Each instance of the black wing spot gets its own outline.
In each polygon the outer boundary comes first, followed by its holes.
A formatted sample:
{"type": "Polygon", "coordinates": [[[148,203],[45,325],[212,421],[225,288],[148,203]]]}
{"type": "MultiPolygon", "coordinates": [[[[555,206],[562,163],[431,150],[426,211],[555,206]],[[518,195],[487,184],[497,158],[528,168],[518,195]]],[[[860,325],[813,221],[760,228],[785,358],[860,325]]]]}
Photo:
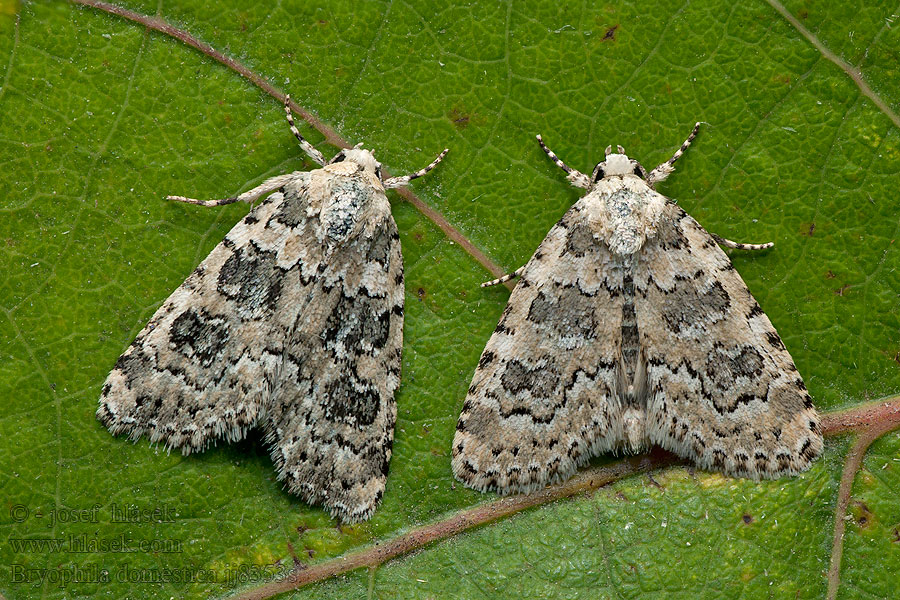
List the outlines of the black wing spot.
{"type": "Polygon", "coordinates": [[[169,337],[171,348],[190,358],[196,358],[202,366],[209,367],[218,355],[222,353],[230,337],[227,325],[223,320],[212,317],[203,309],[198,310],[188,308],[172,322],[169,337]]]}
{"type": "Polygon", "coordinates": [[[379,413],[381,404],[380,397],[372,382],[361,380],[354,374],[349,374],[343,378],[332,381],[325,390],[323,406],[327,418],[361,429],[372,424],[379,413]]]}
{"type": "Polygon", "coordinates": [[[283,276],[276,266],[274,253],[257,250],[253,245],[235,250],[222,266],[217,279],[217,290],[227,297],[235,301],[241,310],[242,317],[251,318],[258,318],[275,309],[282,290],[283,276]]]}

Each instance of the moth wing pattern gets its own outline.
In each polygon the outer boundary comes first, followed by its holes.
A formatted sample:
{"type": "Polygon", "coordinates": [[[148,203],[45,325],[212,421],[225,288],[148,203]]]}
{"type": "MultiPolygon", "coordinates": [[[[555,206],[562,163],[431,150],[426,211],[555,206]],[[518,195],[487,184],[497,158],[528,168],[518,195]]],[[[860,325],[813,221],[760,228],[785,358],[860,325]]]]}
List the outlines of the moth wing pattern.
{"type": "Polygon", "coordinates": [[[127,433],[134,441],[146,434],[151,442],[163,442],[167,448],[180,448],[184,454],[204,450],[216,438],[239,441],[256,422],[273,397],[273,388],[259,383],[272,380],[287,330],[278,331],[271,317],[292,307],[286,301],[297,292],[304,296],[302,284],[298,290],[284,289],[285,278],[271,276],[277,267],[274,260],[283,241],[263,245],[261,239],[268,223],[275,223],[284,196],[276,192],[260,203],[243,218],[164,302],[118,360],[103,386],[97,416],[114,434],[127,433]]]}
{"type": "Polygon", "coordinates": [[[397,410],[394,395],[400,383],[404,300],[403,269],[399,235],[386,198],[380,192],[381,210],[367,219],[366,233],[348,241],[344,248],[320,264],[313,304],[306,309],[289,339],[279,380],[282,385],[270,411],[273,458],[289,490],[312,504],[322,504],[347,524],[369,519],[383,496],[391,455],[397,410]]]}
{"type": "Polygon", "coordinates": [[[522,273],[500,323],[484,351],[460,417],[453,449],[453,473],[466,484],[481,491],[525,492],[566,477],[593,455],[609,449],[640,452],[655,443],[706,468],[755,479],[779,477],[805,470],[823,450],[822,430],[809,394],[783,342],[720,246],[757,251],[773,244],[742,244],[710,234],[673,202],[653,190],[653,185],[665,179],[698,133],[700,122],[670,159],[649,173],[620,146],[606,148],[606,159],[596,165],[590,177],[568,166],[537,136],[541,148],[574,186],[588,190],[550,233],[526,268],[488,283],[500,283],[522,273]],[[582,250],[571,255],[569,245],[582,250]]]}
{"type": "Polygon", "coordinates": [[[674,202],[667,202],[657,226],[657,236],[647,240],[634,265],[635,306],[642,358],[646,365],[647,405],[647,433],[651,441],[706,468],[749,478],[773,478],[805,470],[823,450],[822,432],[809,395],[791,357],[771,323],[715,239],[674,202]]]}
{"type": "Polygon", "coordinates": [[[478,491],[493,490],[501,493],[528,492],[571,475],[594,454],[613,448],[622,435],[617,376],[618,357],[621,344],[622,289],[623,281],[621,263],[592,233],[585,199],[581,199],[552,228],[522,272],[501,319],[482,354],[460,415],[452,449],[452,468],[457,479],[478,491]]]}
{"type": "Polygon", "coordinates": [[[396,412],[393,395],[399,383],[403,314],[403,278],[399,239],[384,191],[361,178],[353,163],[342,163],[314,171],[294,173],[280,190],[259,203],[226,236],[161,307],[120,358],[104,384],[97,416],[113,434],[125,433],[135,440],[142,436],[187,453],[204,450],[214,439],[240,440],[252,426],[263,426],[280,476],[291,491],[349,523],[369,518],[383,492],[396,412]],[[376,474],[365,486],[358,483],[365,474],[376,474]],[[337,199],[331,206],[319,206],[323,198],[337,199]]]}

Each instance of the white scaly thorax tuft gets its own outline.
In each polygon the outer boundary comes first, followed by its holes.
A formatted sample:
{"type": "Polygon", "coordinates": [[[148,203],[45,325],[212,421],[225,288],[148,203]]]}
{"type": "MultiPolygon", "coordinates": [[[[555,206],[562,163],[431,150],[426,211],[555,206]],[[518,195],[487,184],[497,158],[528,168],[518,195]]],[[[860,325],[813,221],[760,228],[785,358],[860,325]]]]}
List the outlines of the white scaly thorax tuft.
{"type": "Polygon", "coordinates": [[[634,167],[630,158],[624,154],[611,154],[606,157],[604,171],[605,176],[613,176],[631,174],[633,173],[634,167]]]}

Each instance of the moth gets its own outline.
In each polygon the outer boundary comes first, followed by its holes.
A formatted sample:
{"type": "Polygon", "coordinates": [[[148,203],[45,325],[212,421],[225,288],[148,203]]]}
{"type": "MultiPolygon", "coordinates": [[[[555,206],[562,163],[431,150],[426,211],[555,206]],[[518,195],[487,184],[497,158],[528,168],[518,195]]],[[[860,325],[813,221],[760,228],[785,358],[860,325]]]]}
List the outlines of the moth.
{"type": "Polygon", "coordinates": [[[444,158],[446,149],[426,168],[405,177],[382,178],[381,164],[361,145],[340,151],[329,161],[301,136],[292,119],[287,96],[285,109],[290,129],[307,155],[322,168],[276,176],[237,197],[204,201],[174,195],[167,199],[210,207],[263,199],[237,224],[166,301],[119,359],[103,386],[96,417],[114,434],[126,433],[135,441],[143,435],[188,454],[204,450],[214,440],[240,441],[252,427],[262,427],[278,475],[290,491],[348,524],[368,519],[382,498],[391,455],[396,409],[394,394],[400,382],[404,295],[403,267],[399,237],[385,192],[426,174],[444,158]]]}
{"type": "Polygon", "coordinates": [[[638,453],[656,444],[707,469],[755,479],[779,477],[803,471],[824,449],[820,422],[802,379],[780,337],[721,248],[759,250],[773,244],[740,244],[709,233],[673,201],[656,192],[653,186],[666,178],[699,131],[698,122],[688,138],[669,160],[648,173],[640,163],[609,147],[590,177],[567,166],[536,136],[543,151],[568,174],[570,184],[588,191],[551,229],[526,266],[485,286],[520,276],[499,323],[481,355],[459,419],[452,447],[452,467],[456,478],[471,488],[502,493],[527,492],[567,478],[592,457],[610,451],[638,453]]]}

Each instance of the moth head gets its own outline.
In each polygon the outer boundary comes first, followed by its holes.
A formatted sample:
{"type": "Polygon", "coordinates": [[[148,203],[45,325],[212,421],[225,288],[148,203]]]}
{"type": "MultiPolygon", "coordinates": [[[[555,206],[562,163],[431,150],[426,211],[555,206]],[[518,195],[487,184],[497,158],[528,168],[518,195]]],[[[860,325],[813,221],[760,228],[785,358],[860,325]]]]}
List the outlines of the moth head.
{"type": "Polygon", "coordinates": [[[595,183],[607,177],[633,175],[646,180],[647,174],[642,165],[635,160],[630,158],[626,155],[623,147],[617,146],[618,153],[613,153],[611,145],[606,147],[606,157],[604,161],[597,164],[593,172],[591,180],[595,183]]]}
{"type": "Polygon", "coordinates": [[[333,164],[345,161],[353,162],[357,164],[364,170],[370,171],[381,181],[381,164],[375,158],[371,150],[362,149],[362,144],[358,144],[352,148],[343,149],[334,156],[328,164],[333,164]]]}

